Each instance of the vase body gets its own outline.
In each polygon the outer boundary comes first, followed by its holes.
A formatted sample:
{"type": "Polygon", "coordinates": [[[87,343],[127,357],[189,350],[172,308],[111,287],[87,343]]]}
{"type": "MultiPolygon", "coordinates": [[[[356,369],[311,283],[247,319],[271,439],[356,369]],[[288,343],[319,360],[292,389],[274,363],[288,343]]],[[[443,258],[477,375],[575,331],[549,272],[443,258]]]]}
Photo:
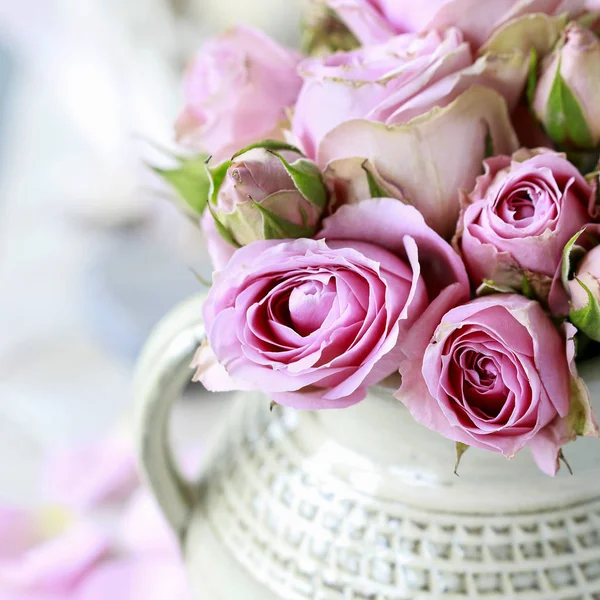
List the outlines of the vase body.
{"type": "MultiPolygon", "coordinates": [[[[377,388],[358,406],[338,411],[303,412],[276,406],[271,413],[266,395],[240,392],[227,419],[220,425],[207,452],[203,473],[186,498],[190,510],[179,520],[183,552],[196,597],[200,600],[451,600],[461,599],[600,600],[600,440],[582,438],[564,449],[574,475],[563,466],[555,479],[541,473],[526,449],[509,462],[502,456],[471,448],[464,455],[456,476],[454,472],[455,444],[417,424],[389,390],[377,388]]],[[[581,370],[595,398],[600,399],[600,371],[597,363],[587,363],[581,370]]],[[[171,501],[149,474],[166,514],[173,514],[171,501]]],[[[163,373],[162,384],[168,383],[169,375],[163,373]]]]}

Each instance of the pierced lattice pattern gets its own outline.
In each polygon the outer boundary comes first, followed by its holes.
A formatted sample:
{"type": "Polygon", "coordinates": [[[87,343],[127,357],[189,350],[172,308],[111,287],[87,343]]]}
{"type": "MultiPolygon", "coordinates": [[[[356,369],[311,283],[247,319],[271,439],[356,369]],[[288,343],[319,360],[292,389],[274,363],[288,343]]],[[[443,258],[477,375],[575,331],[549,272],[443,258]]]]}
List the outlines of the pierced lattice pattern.
{"type": "Polygon", "coordinates": [[[229,444],[214,463],[206,515],[219,536],[245,568],[283,600],[425,600],[463,598],[549,600],[600,600],[600,500],[543,514],[487,517],[437,513],[361,495],[346,483],[331,477],[316,477],[296,441],[297,420],[294,411],[278,410],[272,415],[249,409],[237,428],[229,430],[229,444]]]}

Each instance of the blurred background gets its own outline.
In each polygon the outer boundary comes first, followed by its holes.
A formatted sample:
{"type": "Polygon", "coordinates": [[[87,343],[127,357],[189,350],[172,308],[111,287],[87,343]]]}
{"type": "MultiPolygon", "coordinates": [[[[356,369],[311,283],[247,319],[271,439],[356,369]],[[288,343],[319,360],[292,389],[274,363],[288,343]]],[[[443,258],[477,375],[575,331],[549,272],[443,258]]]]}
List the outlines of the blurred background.
{"type": "MultiPolygon", "coordinates": [[[[153,325],[175,304],[201,288],[190,268],[208,276],[209,266],[200,234],[173,206],[165,189],[144,164],[162,159],[155,146],[172,147],[173,123],[182,103],[180,79],[183,68],[203,40],[234,23],[249,23],[265,30],[282,43],[299,45],[299,0],[0,0],[0,453],[0,501],[28,505],[35,503],[40,469],[45,457],[58,447],[97,439],[121,420],[126,423],[131,404],[131,376],[137,354],[153,325]]],[[[226,402],[194,390],[185,410],[195,410],[193,419],[184,418],[188,437],[201,439],[226,402]]]]}

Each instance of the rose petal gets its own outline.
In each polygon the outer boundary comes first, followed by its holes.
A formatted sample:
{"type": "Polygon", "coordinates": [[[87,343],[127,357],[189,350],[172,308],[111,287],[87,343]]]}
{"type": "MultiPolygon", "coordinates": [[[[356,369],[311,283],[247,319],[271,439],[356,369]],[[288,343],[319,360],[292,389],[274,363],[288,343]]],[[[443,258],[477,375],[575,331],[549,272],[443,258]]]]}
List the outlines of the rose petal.
{"type": "Polygon", "coordinates": [[[67,593],[103,558],[107,555],[112,542],[103,532],[85,522],[74,526],[61,536],[33,548],[19,558],[3,563],[0,568],[0,579],[10,586],[27,590],[45,592],[67,593]]]}
{"type": "Polygon", "coordinates": [[[131,442],[115,434],[99,442],[65,449],[49,457],[45,468],[44,481],[44,495],[49,500],[78,510],[91,508],[109,502],[120,501],[130,494],[138,484],[139,480],[134,452],[131,442]]]}
{"type": "Polygon", "coordinates": [[[481,163],[485,154],[486,130],[490,132],[496,153],[511,152],[517,148],[517,140],[509,120],[505,102],[499,94],[488,88],[474,86],[445,108],[434,110],[406,124],[387,127],[383,124],[357,120],[342,124],[326,135],[319,148],[318,163],[323,167],[336,160],[359,156],[369,160],[383,177],[402,189],[405,196],[424,216],[429,225],[448,239],[454,234],[459,213],[459,192],[461,188],[472,189],[481,170],[481,163]],[[423,181],[436,182],[435,185],[423,185],[423,181]]]}
{"type": "Polygon", "coordinates": [[[111,561],[96,570],[83,581],[74,595],[73,600],[130,600],[193,600],[185,575],[182,564],[178,561],[171,561],[162,559],[142,558],[132,558],[111,561]]]}

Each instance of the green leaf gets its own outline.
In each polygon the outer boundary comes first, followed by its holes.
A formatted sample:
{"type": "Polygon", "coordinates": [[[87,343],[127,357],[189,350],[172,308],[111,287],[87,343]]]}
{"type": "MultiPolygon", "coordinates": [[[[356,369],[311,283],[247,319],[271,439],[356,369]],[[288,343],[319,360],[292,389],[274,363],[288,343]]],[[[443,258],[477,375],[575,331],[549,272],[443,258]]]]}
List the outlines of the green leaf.
{"type": "Polygon", "coordinates": [[[189,208],[195,213],[201,215],[205,209],[209,193],[209,179],[205,170],[205,165],[206,155],[201,155],[189,158],[173,156],[179,161],[179,166],[173,169],[163,169],[155,166],[151,166],[152,170],[166,181],[178,194],[184,201],[189,208]]]}
{"type": "Polygon", "coordinates": [[[554,142],[560,145],[572,143],[581,148],[592,148],[594,144],[590,130],[581,107],[571,90],[562,77],[561,72],[561,61],[559,61],[555,77],[548,101],[546,112],[546,130],[554,142]]]}
{"type": "Polygon", "coordinates": [[[527,91],[526,93],[528,101],[530,107],[533,106],[534,98],[537,86],[538,78],[538,57],[536,49],[532,48],[530,53],[529,70],[527,86],[527,91]]]}
{"type": "Polygon", "coordinates": [[[268,139],[253,144],[241,150],[234,155],[231,160],[233,161],[241,155],[253,149],[263,149],[275,152],[284,151],[291,151],[302,155],[302,152],[296,147],[281,141],[268,139]]]}
{"type": "Polygon", "coordinates": [[[361,168],[365,171],[368,183],[371,198],[385,198],[389,195],[379,186],[374,177],[372,173],[368,167],[370,161],[366,160],[362,163],[361,168]]]}
{"type": "Polygon", "coordinates": [[[310,238],[314,235],[314,229],[295,224],[280,217],[262,206],[258,203],[254,201],[254,206],[263,215],[264,231],[264,239],[287,239],[310,238]]]}
{"type": "Polygon", "coordinates": [[[327,207],[328,197],[322,174],[316,164],[309,160],[304,158],[299,159],[291,164],[280,154],[272,150],[268,150],[275,156],[278,157],[284,167],[292,179],[296,187],[305,199],[322,210],[327,207]]]}
{"type": "Polygon", "coordinates": [[[567,290],[572,271],[574,267],[574,263],[578,255],[580,256],[586,251],[581,247],[576,245],[577,241],[585,231],[585,227],[575,234],[566,245],[563,251],[563,257],[561,269],[561,279],[564,286],[567,290]]]}
{"type": "Polygon", "coordinates": [[[600,342],[600,306],[597,300],[590,290],[580,279],[576,278],[576,280],[586,292],[588,296],[588,305],[580,310],[570,312],[570,320],[577,329],[581,331],[590,338],[595,341],[600,342]]]}
{"type": "Polygon", "coordinates": [[[456,442],[456,461],[455,465],[454,474],[458,476],[458,469],[462,458],[465,453],[469,448],[468,445],[460,442],[456,442]]]}

